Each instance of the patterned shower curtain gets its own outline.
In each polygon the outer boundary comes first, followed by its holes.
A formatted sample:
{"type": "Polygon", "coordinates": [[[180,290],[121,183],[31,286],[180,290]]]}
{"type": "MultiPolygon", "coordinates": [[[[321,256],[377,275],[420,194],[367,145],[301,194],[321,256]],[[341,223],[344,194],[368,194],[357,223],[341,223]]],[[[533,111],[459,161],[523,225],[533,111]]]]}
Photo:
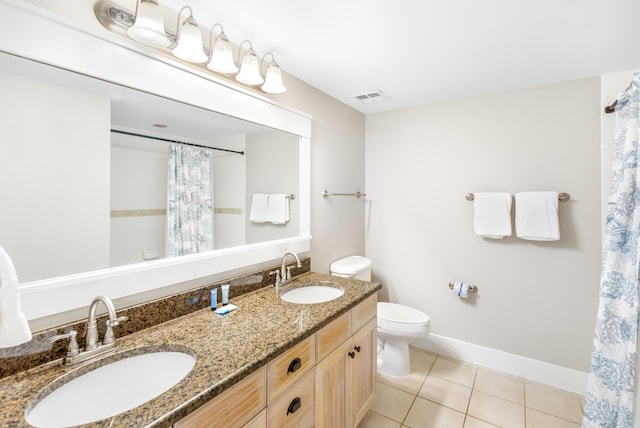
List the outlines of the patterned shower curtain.
{"type": "Polygon", "coordinates": [[[640,123],[640,72],[636,72],[630,88],[618,97],[612,174],[603,251],[600,297],[591,362],[592,366],[587,392],[582,427],[587,428],[596,427],[619,428],[632,428],[633,418],[635,370],[638,328],[639,265],[640,253],[640,202],[639,171],[640,149],[639,145],[640,123]]]}
{"type": "Polygon", "coordinates": [[[203,149],[176,144],[170,144],[169,149],[169,157],[167,199],[167,240],[169,257],[186,255],[213,250],[213,185],[212,180],[210,150],[203,149]]]}

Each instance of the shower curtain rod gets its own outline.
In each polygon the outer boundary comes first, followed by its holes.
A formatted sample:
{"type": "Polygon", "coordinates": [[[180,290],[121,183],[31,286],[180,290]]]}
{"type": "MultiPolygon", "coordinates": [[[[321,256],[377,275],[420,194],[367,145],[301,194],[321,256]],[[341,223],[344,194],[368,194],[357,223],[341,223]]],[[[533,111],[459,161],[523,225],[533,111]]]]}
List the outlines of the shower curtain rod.
{"type": "Polygon", "coordinates": [[[144,138],[173,143],[190,146],[207,149],[214,150],[223,151],[243,155],[246,153],[243,151],[239,151],[228,149],[219,148],[206,146],[197,144],[191,143],[175,140],[152,136],[136,133],[124,131],[119,130],[111,129],[111,132],[126,135],[144,138]]]}
{"type": "MultiPolygon", "coordinates": [[[[606,114],[608,114],[613,113],[617,111],[617,102],[619,101],[615,100],[611,105],[607,106],[605,106],[604,110],[606,114]]],[[[630,89],[632,85],[630,83],[629,86],[624,90],[626,91],[630,89]]]]}

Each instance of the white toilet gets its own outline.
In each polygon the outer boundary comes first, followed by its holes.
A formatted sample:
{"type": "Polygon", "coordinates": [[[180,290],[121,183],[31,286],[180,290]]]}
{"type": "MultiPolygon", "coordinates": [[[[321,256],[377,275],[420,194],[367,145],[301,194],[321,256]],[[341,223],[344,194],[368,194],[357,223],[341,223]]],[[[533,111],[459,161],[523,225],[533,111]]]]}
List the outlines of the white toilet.
{"type": "MultiPolygon", "coordinates": [[[[383,374],[398,377],[408,376],[411,372],[410,365],[409,343],[428,336],[430,325],[430,317],[419,310],[395,303],[377,302],[377,326],[379,346],[378,371],[383,374]]],[[[332,275],[343,277],[349,277],[366,281],[371,281],[371,260],[361,256],[349,256],[332,263],[330,268],[332,275]]]]}

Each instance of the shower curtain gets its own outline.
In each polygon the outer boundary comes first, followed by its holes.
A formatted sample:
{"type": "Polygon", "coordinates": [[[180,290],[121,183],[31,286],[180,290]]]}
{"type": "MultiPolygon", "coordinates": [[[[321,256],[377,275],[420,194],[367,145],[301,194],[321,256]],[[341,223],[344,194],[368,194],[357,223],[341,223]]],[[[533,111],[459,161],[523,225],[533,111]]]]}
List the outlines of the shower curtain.
{"type": "Polygon", "coordinates": [[[639,173],[640,149],[639,145],[640,125],[640,72],[636,72],[629,88],[617,98],[617,106],[613,163],[604,242],[599,305],[591,361],[592,367],[587,391],[582,427],[632,428],[633,418],[635,372],[638,326],[638,312],[640,241],[640,200],[639,173]]]}
{"type": "Polygon", "coordinates": [[[210,154],[209,150],[176,144],[170,144],[169,149],[168,183],[167,190],[167,241],[169,257],[193,254],[213,249],[213,185],[210,154]]]}

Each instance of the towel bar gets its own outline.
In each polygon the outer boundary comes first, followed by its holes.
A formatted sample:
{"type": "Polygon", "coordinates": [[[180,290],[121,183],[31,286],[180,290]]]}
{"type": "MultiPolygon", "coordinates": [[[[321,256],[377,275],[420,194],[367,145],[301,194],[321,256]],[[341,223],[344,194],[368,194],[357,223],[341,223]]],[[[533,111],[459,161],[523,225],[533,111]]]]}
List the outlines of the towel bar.
{"type": "MultiPolygon", "coordinates": [[[[570,194],[562,192],[564,193],[558,193],[558,200],[562,202],[565,202],[570,200],[570,194]]],[[[473,193],[468,193],[465,195],[465,199],[469,201],[473,201],[475,197],[473,193]]]]}
{"type": "MultiPolygon", "coordinates": [[[[472,293],[477,293],[478,289],[478,287],[474,285],[470,284],[469,285],[469,292],[472,293]]],[[[454,284],[455,283],[451,282],[448,284],[449,288],[453,290],[454,286],[454,284]]]]}
{"type": "Polygon", "coordinates": [[[358,191],[355,193],[335,193],[331,192],[331,193],[326,190],[324,190],[322,194],[323,197],[326,198],[329,196],[355,196],[358,198],[367,196],[366,195],[366,193],[362,193],[358,191]]]}

